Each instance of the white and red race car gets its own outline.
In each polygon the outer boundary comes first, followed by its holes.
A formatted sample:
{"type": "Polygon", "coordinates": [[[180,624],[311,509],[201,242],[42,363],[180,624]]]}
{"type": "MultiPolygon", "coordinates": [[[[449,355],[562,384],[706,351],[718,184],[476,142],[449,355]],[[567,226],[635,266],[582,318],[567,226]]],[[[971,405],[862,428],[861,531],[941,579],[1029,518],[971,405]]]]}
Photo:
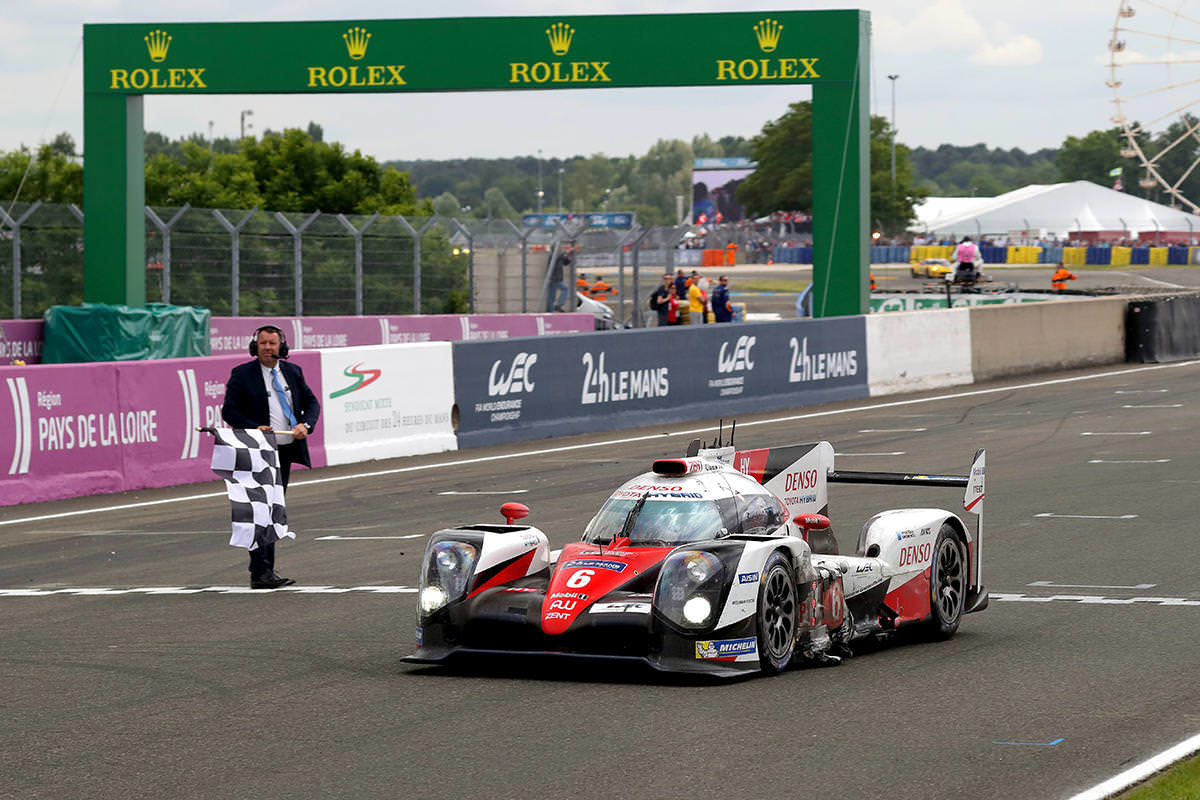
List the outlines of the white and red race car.
{"type": "Polygon", "coordinates": [[[510,502],[501,507],[508,523],[465,525],[436,532],[427,546],[420,576],[416,652],[405,660],[431,664],[469,653],[538,653],[638,660],[658,670],[730,676],[756,671],[779,673],[797,657],[818,663],[835,664],[856,639],[884,636],[911,625],[942,639],[955,634],[963,614],[984,609],[989,599],[980,574],[985,452],[977,451],[968,476],[837,471],[829,442],[740,451],[718,440],[708,449],[694,441],[686,457],[655,460],[652,470],[624,483],[605,502],[578,541],[552,553],[546,535],[536,527],[513,523],[529,510],[510,502]],[[979,516],[974,531],[952,512],[934,508],[907,508],[879,512],[863,525],[854,555],[841,555],[828,518],[828,484],[873,483],[965,488],[964,509],[979,516]]]}

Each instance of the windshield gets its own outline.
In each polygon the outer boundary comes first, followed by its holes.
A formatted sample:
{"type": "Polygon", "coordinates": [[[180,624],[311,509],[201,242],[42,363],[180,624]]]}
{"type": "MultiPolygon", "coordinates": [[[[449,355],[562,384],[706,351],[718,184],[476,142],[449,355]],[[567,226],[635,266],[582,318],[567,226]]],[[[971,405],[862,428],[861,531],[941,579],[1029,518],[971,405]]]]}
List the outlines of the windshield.
{"type": "Polygon", "coordinates": [[[714,538],[723,535],[725,527],[717,502],[711,499],[691,500],[659,499],[624,499],[610,498],[589,525],[584,537],[584,541],[606,543],[620,535],[628,523],[626,534],[634,544],[669,545],[714,538]]]}

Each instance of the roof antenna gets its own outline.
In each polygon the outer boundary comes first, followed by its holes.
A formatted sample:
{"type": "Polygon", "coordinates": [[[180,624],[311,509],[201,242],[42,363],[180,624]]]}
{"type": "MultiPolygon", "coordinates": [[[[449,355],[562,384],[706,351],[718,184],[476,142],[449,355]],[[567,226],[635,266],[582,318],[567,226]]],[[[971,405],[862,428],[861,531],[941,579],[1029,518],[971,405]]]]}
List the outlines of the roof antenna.
{"type": "Polygon", "coordinates": [[[730,438],[727,446],[734,447],[734,436],[736,429],[736,417],[732,422],[731,429],[730,438]]]}
{"type": "Polygon", "coordinates": [[[717,436],[716,447],[721,448],[723,445],[723,417],[719,421],[718,438],[717,436]]]}

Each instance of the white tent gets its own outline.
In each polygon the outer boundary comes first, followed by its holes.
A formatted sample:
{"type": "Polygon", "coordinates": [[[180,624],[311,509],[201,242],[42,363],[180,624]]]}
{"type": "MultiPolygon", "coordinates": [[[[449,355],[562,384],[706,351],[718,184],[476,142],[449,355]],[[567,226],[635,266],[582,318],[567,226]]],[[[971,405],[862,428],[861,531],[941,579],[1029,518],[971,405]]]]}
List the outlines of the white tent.
{"type": "Polygon", "coordinates": [[[1076,234],[1100,232],[1123,233],[1130,238],[1170,232],[1191,236],[1200,232],[1200,217],[1171,207],[1139,198],[1086,181],[1027,186],[993,198],[929,198],[916,208],[917,218],[912,230],[941,235],[1007,235],[1015,231],[1044,232],[1064,240],[1076,234]]]}

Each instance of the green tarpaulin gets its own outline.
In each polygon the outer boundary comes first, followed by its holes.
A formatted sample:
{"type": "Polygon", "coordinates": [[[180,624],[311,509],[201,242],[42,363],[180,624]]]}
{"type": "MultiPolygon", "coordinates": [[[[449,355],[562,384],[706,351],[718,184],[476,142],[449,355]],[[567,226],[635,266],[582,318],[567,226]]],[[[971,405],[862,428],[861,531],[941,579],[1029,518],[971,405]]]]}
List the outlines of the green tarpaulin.
{"type": "Polygon", "coordinates": [[[205,356],[210,354],[209,330],[210,312],[204,308],[148,302],[144,308],[96,303],[85,303],[79,306],[51,306],[44,314],[43,363],[67,363],[205,356]]]}

